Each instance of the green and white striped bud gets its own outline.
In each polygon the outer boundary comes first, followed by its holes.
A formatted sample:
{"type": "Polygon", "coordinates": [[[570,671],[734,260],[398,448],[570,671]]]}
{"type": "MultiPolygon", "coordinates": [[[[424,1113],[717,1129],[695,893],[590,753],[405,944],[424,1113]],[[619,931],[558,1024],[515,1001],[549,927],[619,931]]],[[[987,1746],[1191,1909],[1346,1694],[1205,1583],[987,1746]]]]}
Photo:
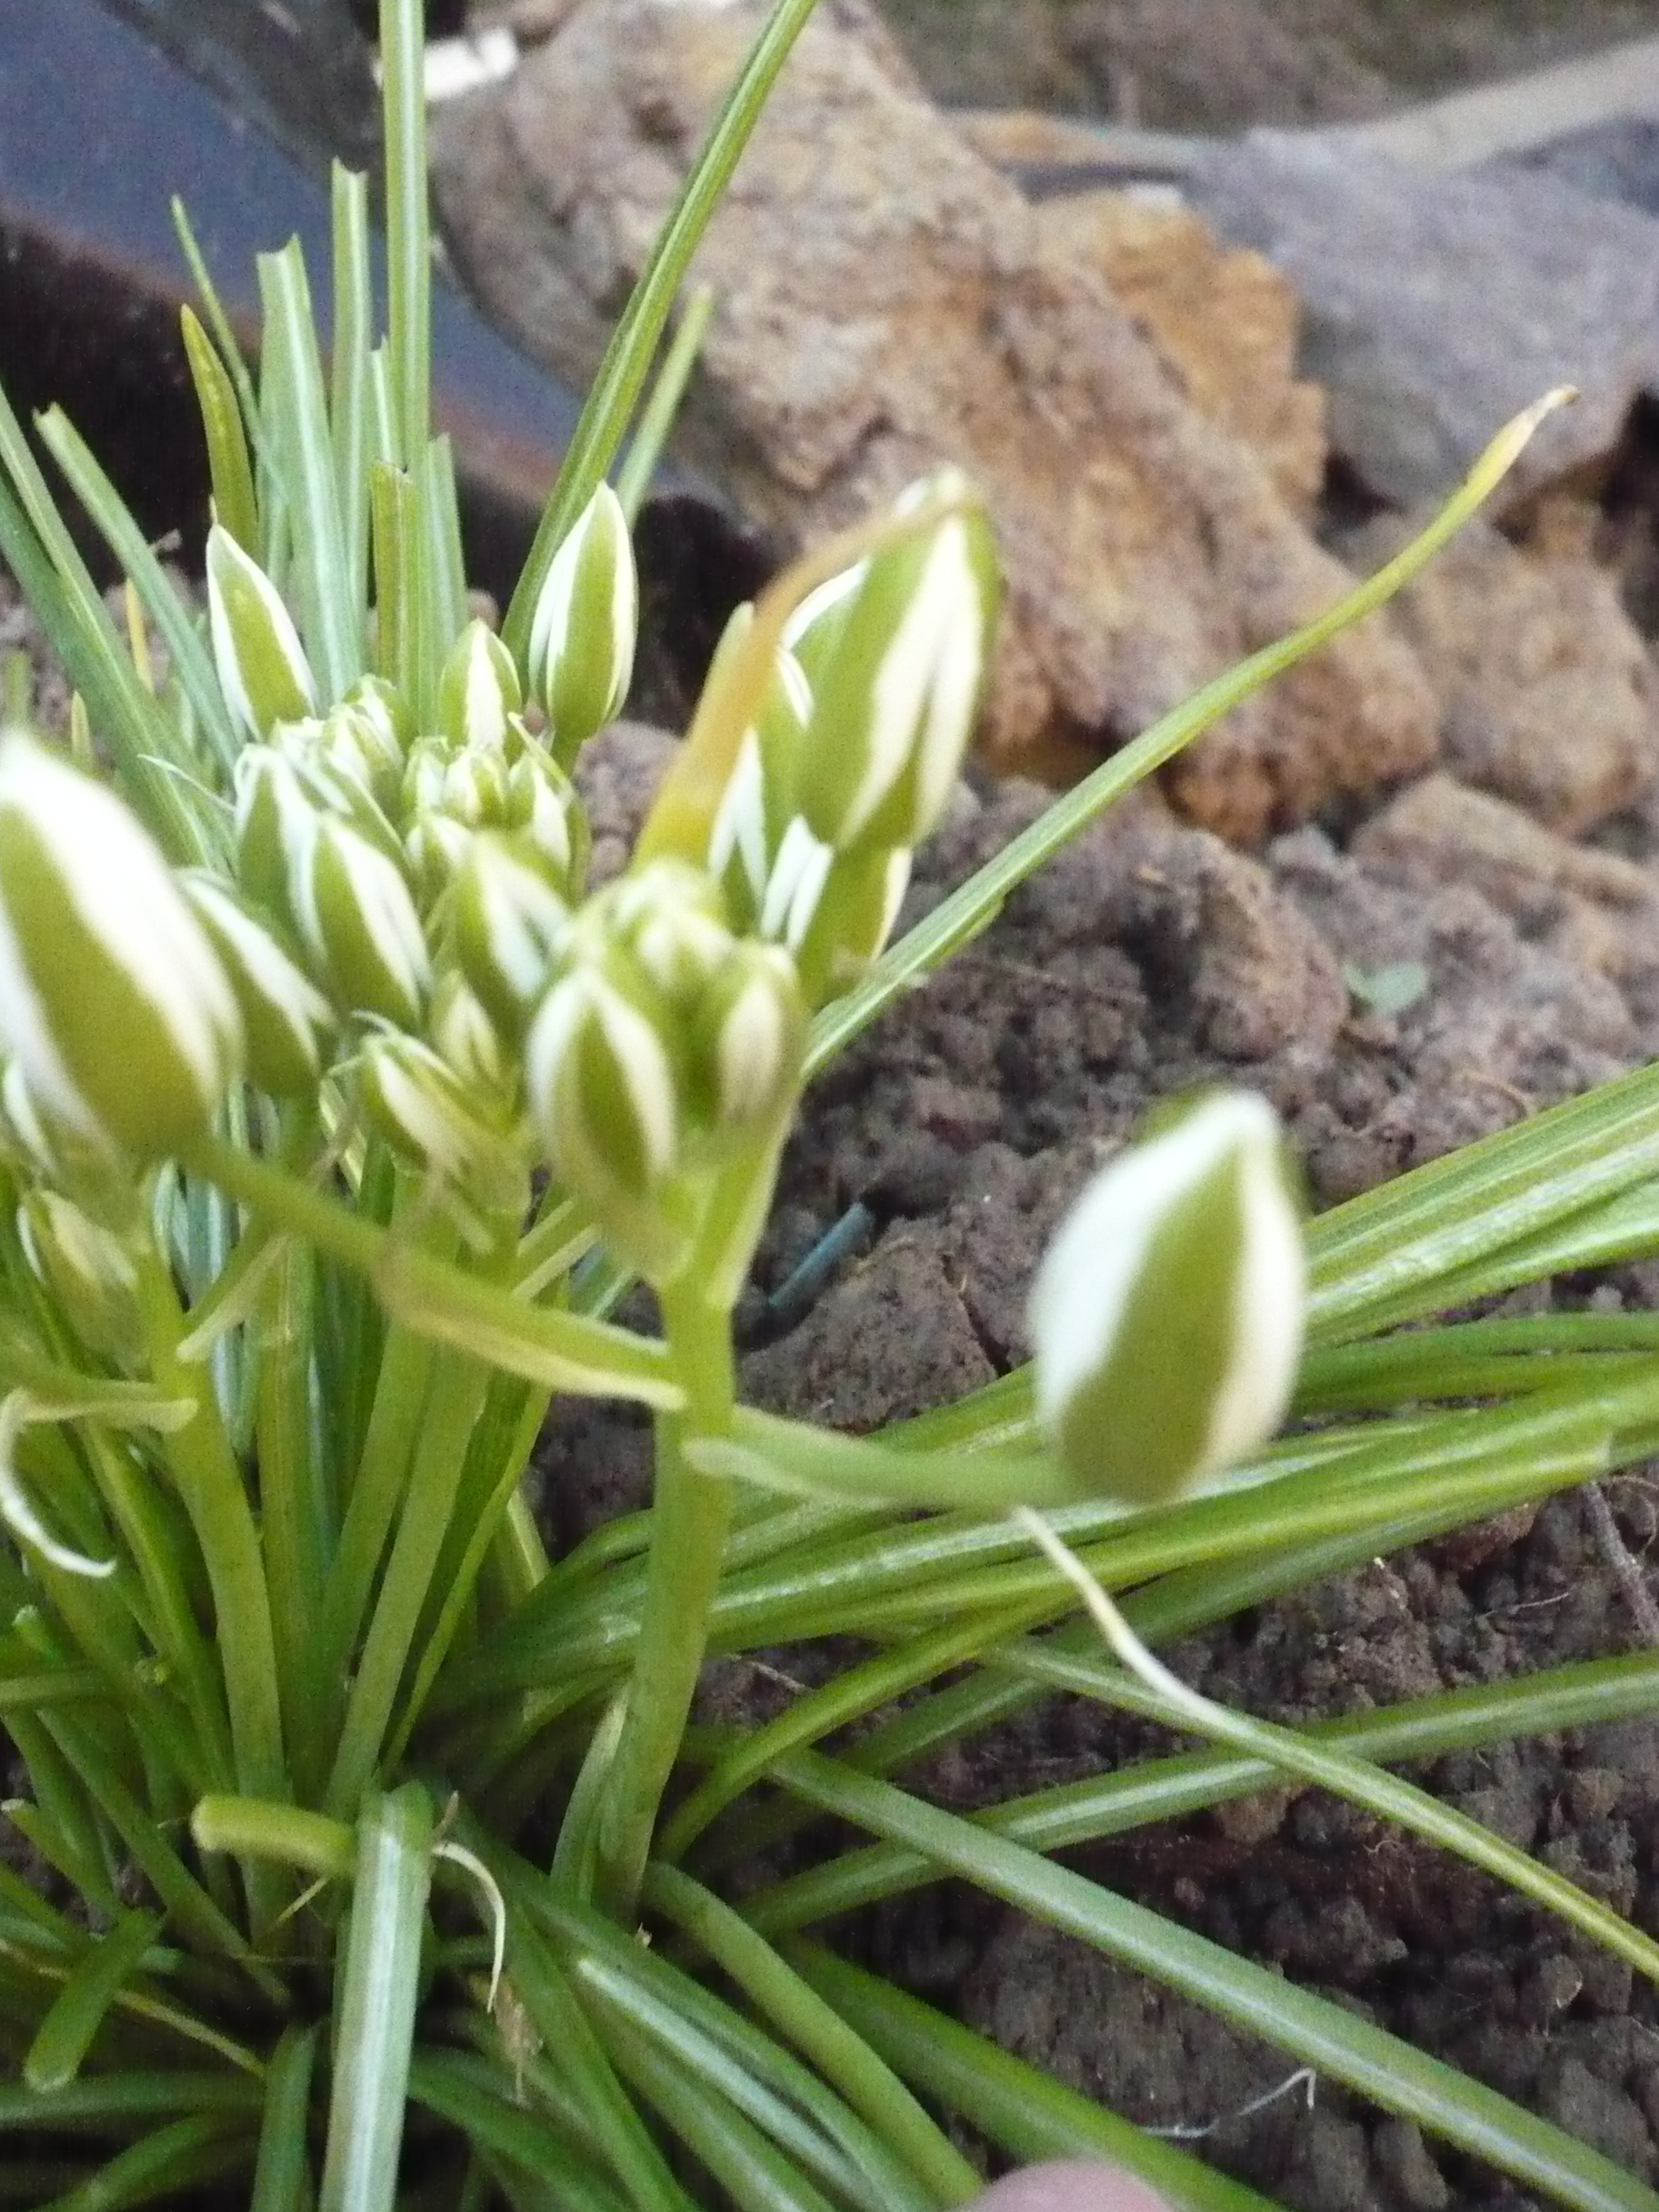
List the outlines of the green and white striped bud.
{"type": "Polygon", "coordinates": [[[507,820],[509,769],[502,752],[477,746],[457,750],[441,736],[420,738],[412,749],[403,777],[402,800],[405,819],[411,822],[428,813],[442,813],[470,828],[501,827],[507,820]]]}
{"type": "Polygon", "coordinates": [[[410,824],[404,840],[404,864],[420,914],[429,918],[452,885],[479,834],[465,823],[440,811],[419,813],[410,824]]]}
{"type": "Polygon", "coordinates": [[[366,1039],[358,1059],[359,1093],[366,1119],[404,1158],[448,1187],[483,1205],[512,1205],[522,1200],[523,1164],[501,1128],[478,1114],[473,1094],[432,1047],[409,1036],[375,1032],[366,1039]]]}
{"type": "Polygon", "coordinates": [[[238,884],[252,903],[290,922],[294,917],[292,887],[302,869],[320,823],[321,811],[290,757],[276,745],[264,744],[247,746],[235,762],[234,775],[235,863],[238,884]]]}
{"type": "MultiPolygon", "coordinates": [[[[957,509],[872,556],[845,612],[831,610],[840,627],[833,646],[809,676],[815,703],[802,748],[800,809],[816,836],[841,852],[863,842],[912,848],[936,827],[960,769],[980,692],[999,593],[988,524],[981,508],[957,509]]],[[[963,492],[963,479],[950,471],[912,489],[900,507],[963,492]]]]}
{"type": "Polygon", "coordinates": [[[718,887],[704,871],[665,857],[629,873],[608,887],[576,917],[578,944],[623,945],[671,1006],[683,1011],[691,1005],[731,955],[735,941],[727,926],[718,887]]]}
{"type": "Polygon", "coordinates": [[[841,639],[848,614],[868,572],[868,560],[861,561],[834,575],[806,594],[785,622],[781,641],[799,666],[809,687],[822,677],[841,639]]]}
{"type": "Polygon", "coordinates": [[[456,748],[476,746],[499,753],[507,748],[508,718],[518,714],[523,705],[523,691],[511,652],[483,620],[474,619],[466,625],[450,653],[439,679],[436,716],[439,732],[456,748]]]}
{"type": "Polygon", "coordinates": [[[456,873],[450,924],[456,957],[472,989],[502,1034],[515,1041],[521,1038],[543,994],[570,931],[570,909],[546,875],[533,851],[509,839],[483,834],[472,839],[456,873]]]}
{"type": "Polygon", "coordinates": [[[503,1100],[513,1091],[516,1070],[484,1006],[462,974],[451,969],[441,975],[434,993],[428,1026],[431,1044],[462,1085],[474,1096],[503,1100]]]}
{"type": "Polygon", "coordinates": [[[293,890],[296,922],[317,973],[340,1006],[354,1014],[373,1013],[404,1030],[418,1027],[431,979],[430,962],[418,915],[402,873],[386,857],[349,823],[327,817],[319,823],[293,890]]]}
{"type": "Polygon", "coordinates": [[[233,719],[248,740],[263,741],[276,721],[295,720],[315,713],[318,702],[315,683],[293,621],[275,586],[225,527],[216,523],[209,532],[205,558],[210,637],[219,683],[233,719]]]}
{"type": "Polygon", "coordinates": [[[324,719],[319,733],[318,753],[322,764],[335,776],[367,793],[382,816],[395,806],[402,782],[405,757],[388,716],[368,706],[342,702],[324,719]]]}
{"type": "Polygon", "coordinates": [[[571,780],[557,764],[538,750],[524,750],[514,762],[508,777],[506,828],[536,853],[550,878],[569,900],[580,898],[586,878],[592,841],[585,807],[571,780]]]}
{"type": "Polygon", "coordinates": [[[832,857],[816,899],[808,909],[801,889],[789,917],[789,930],[784,939],[797,962],[804,998],[813,1010],[846,992],[863,977],[888,941],[909,881],[913,858],[909,849],[874,848],[832,857]]]}
{"type": "Polygon", "coordinates": [[[758,927],[774,864],[796,809],[802,743],[812,702],[805,678],[793,654],[781,649],[765,702],[754,726],[746,732],[710,830],[706,865],[721,886],[735,925],[745,931],[758,927]]]}
{"type": "Polygon", "coordinates": [[[1123,1152],[1089,1185],[1056,1234],[1033,1284],[1029,1311],[1038,1414],[1080,1492],[1155,1504],[1248,1454],[1273,1435],[1289,1402],[1299,1361],[1308,1289],[1301,1224],[1278,1123],[1267,1103],[1250,1093],[1221,1093],[1200,1103],[1176,1123],[1123,1152]]]}
{"type": "Polygon", "coordinates": [[[267,923],[243,903],[228,885],[204,872],[191,871],[179,880],[218,955],[240,1009],[246,1042],[247,1072],[255,1086],[276,1097],[313,1095],[338,1030],[334,1011],[267,923]]]}
{"type": "Polygon", "coordinates": [[[631,678],[638,619],[637,574],[626,518],[612,489],[602,483],[553,556],[534,610],[528,653],[527,689],[546,714],[553,750],[567,767],[581,744],[620,713],[631,678]]]}
{"type": "Polygon", "coordinates": [[[414,717],[404,696],[391,680],[370,672],[359,678],[347,690],[339,703],[371,721],[375,727],[377,748],[389,754],[394,750],[400,758],[406,757],[415,736],[414,717]]]}
{"type": "Polygon", "coordinates": [[[689,1117],[723,1152],[772,1122],[798,1086],[805,1046],[806,1018],[793,963],[780,948],[739,939],[702,989],[684,1024],[684,1052],[689,1117]]]}
{"type": "Polygon", "coordinates": [[[96,1357],[130,1370],[144,1360],[146,1340],[134,1259],[120,1238],[58,1192],[40,1186],[27,1192],[17,1209],[18,1237],[29,1267],[84,1346],[96,1357]]]}
{"type": "Polygon", "coordinates": [[[154,842],[115,794],[15,730],[0,739],[0,1045],[15,1061],[38,1106],[86,1139],[144,1160],[174,1153],[204,1129],[240,1062],[243,1036],[234,997],[222,965],[154,842]]]}
{"type": "Polygon", "coordinates": [[[568,1188],[588,1204],[616,1245],[651,1279],[660,1279],[684,1259],[686,1227],[671,1188],[682,1158],[682,1078],[673,1054],[674,1025],[661,995],[620,946],[579,962],[546,995],[530,1030],[526,1049],[526,1088],[531,1105],[556,1171],[568,1188]]]}

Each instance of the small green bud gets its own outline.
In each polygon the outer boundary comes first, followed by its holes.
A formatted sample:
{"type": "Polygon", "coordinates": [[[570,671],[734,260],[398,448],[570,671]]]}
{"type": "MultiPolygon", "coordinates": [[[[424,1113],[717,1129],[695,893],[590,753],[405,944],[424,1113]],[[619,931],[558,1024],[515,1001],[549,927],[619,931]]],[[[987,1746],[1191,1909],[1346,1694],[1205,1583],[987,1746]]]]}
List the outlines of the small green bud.
{"type": "Polygon", "coordinates": [[[316,712],[317,689],[293,621],[270,580],[223,526],[216,523],[209,532],[205,558],[210,637],[220,685],[233,720],[250,740],[264,740],[277,720],[295,720],[316,712]]]}
{"type": "Polygon", "coordinates": [[[294,917],[291,887],[302,868],[320,822],[320,811],[290,758],[275,745],[248,745],[237,758],[234,772],[234,829],[237,881],[244,893],[256,905],[289,921],[294,917]]]}
{"type": "Polygon", "coordinates": [[[1156,1504],[1234,1462],[1270,1437],[1288,1406],[1300,1357],[1306,1300],[1306,1270],[1301,1228],[1277,1121],[1266,1102],[1249,1093],[1221,1093],[1199,1103],[1174,1125],[1127,1150],[1094,1178],[1060,1227],[1039,1269],[1028,1310],[1038,1411],[1059,1455],[1084,1492],[1156,1504]]]}
{"type": "Polygon", "coordinates": [[[722,1152],[772,1122],[797,1087],[805,1047],[806,1018],[793,963],[780,948],[740,939],[705,986],[686,1022],[684,1054],[690,1116],[722,1152]]]}
{"type": "Polygon", "coordinates": [[[374,784],[386,788],[385,766],[376,769],[359,747],[360,736],[372,746],[377,743],[367,728],[356,731],[344,716],[349,710],[337,710],[327,718],[311,717],[274,725],[267,744],[292,766],[302,793],[318,814],[343,818],[393,860],[401,864],[401,847],[396,832],[375,795],[374,784]]]}
{"type": "Polygon", "coordinates": [[[523,690],[512,655],[499,636],[480,619],[468,623],[450,653],[440,677],[437,697],[437,721],[440,732],[456,748],[476,746],[501,754],[507,747],[508,718],[518,714],[523,704],[523,690]]]}
{"type": "Polygon", "coordinates": [[[710,830],[707,863],[709,872],[721,885],[733,922],[744,930],[754,928],[765,905],[770,872],[791,820],[795,817],[801,747],[812,702],[806,680],[793,654],[781,649],[765,702],[753,727],[746,731],[710,830]]]}
{"type": "Polygon", "coordinates": [[[670,858],[654,860],[609,885],[576,919],[580,941],[623,945],[670,1005],[688,1008],[730,957],[734,940],[726,921],[719,888],[704,871],[670,858]]]}
{"type": "Polygon", "coordinates": [[[369,706],[343,702],[331,711],[322,722],[318,747],[320,761],[334,775],[367,793],[381,815],[396,805],[404,772],[404,755],[388,717],[369,706]]]}
{"type": "Polygon", "coordinates": [[[418,915],[404,877],[386,856],[347,823],[325,818],[319,823],[294,890],[295,918],[309,952],[338,1004],[353,1013],[372,1013],[407,1030],[418,1026],[432,972],[418,915]]]}
{"type": "MultiPolygon", "coordinates": [[[[871,556],[833,646],[811,678],[815,704],[802,746],[800,808],[815,836],[842,851],[860,842],[912,848],[937,825],[962,763],[980,690],[998,595],[988,526],[981,510],[951,512],[933,526],[871,556]]],[[[901,506],[960,489],[953,471],[915,489],[901,506]]]]}
{"type": "Polygon", "coordinates": [[[402,693],[390,679],[371,672],[362,676],[346,690],[339,704],[369,720],[375,726],[379,747],[389,752],[394,749],[400,757],[406,756],[415,736],[414,718],[402,693]]]}
{"type": "Polygon", "coordinates": [[[428,813],[442,813],[469,828],[501,827],[507,818],[509,770],[503,753],[477,745],[457,750],[445,738],[426,737],[416,742],[404,773],[402,798],[405,820],[412,821],[428,813]]]}
{"type": "Polygon", "coordinates": [[[455,953],[463,972],[493,1021],[514,1041],[521,1037],[543,994],[570,930],[570,910],[541,867],[538,856],[514,842],[485,834],[472,838],[456,872],[451,921],[455,953]]]}
{"type": "Polygon", "coordinates": [[[545,713],[556,755],[567,766],[580,745],[620,712],[631,679],[637,624],[637,575],[626,519],[613,491],[603,482],[554,555],[534,610],[528,655],[528,690],[545,713]]]}
{"type": "Polygon", "coordinates": [[[587,1202],[617,1245],[650,1278],[659,1279],[684,1256],[684,1231],[668,1200],[668,1184],[681,1160],[681,1079],[670,1050],[672,1025],[659,994],[619,947],[607,957],[584,959],[548,993],[530,1030],[526,1050],[526,1094],[556,1170],[568,1188],[587,1202]]]}
{"type": "Polygon", "coordinates": [[[145,1159],[173,1154],[205,1128],[240,1061],[243,1038],[234,997],[220,962],[149,836],[116,795],[15,730],[0,738],[0,1044],[15,1060],[39,1107],[88,1139],[145,1159]]]}
{"type": "Polygon", "coordinates": [[[402,1157],[447,1186],[483,1204],[509,1206],[523,1202],[524,1165],[501,1129],[477,1111],[476,1097],[431,1047],[411,1036],[378,1032],[366,1038],[358,1061],[359,1092],[366,1119],[402,1157]]]}
{"type": "Polygon", "coordinates": [[[813,1009],[845,993],[861,979],[887,944],[909,881],[913,854],[906,848],[887,849],[877,847],[835,856],[825,872],[820,892],[808,912],[803,896],[790,916],[791,925],[799,922],[799,932],[784,939],[798,963],[803,994],[813,1009]]]}
{"type": "Polygon", "coordinates": [[[514,762],[508,777],[506,828],[535,851],[550,878],[568,899],[579,898],[586,878],[591,842],[586,810],[570,778],[550,758],[538,751],[525,750],[514,762]]]}
{"type": "Polygon", "coordinates": [[[867,574],[868,559],[857,562],[817,586],[800,601],[784,623],[781,642],[794,658],[810,688],[823,676],[845,630],[847,617],[867,574]]]}
{"type": "Polygon", "coordinates": [[[452,969],[441,975],[434,994],[429,1018],[429,1035],[434,1048],[463,1086],[476,1096],[501,1099],[512,1091],[516,1071],[503,1048],[501,1038],[480,999],[461,974],[452,969]]]}
{"type": "Polygon", "coordinates": [[[333,1010],[266,922],[246,908],[227,884],[202,872],[191,872],[179,878],[186,896],[213,943],[237,1001],[246,1038],[248,1076],[256,1086],[274,1097],[305,1097],[313,1093],[338,1028],[333,1010]]]}
{"type": "Polygon", "coordinates": [[[429,917],[450,888],[479,833],[449,815],[434,810],[418,814],[411,822],[404,838],[404,869],[411,884],[420,913],[429,917]]]}
{"type": "Polygon", "coordinates": [[[79,1340],[94,1356],[130,1370],[144,1358],[146,1341],[133,1258],[120,1239],[60,1193],[40,1186],[27,1192],[19,1206],[16,1219],[19,1239],[30,1268],[79,1340]]]}

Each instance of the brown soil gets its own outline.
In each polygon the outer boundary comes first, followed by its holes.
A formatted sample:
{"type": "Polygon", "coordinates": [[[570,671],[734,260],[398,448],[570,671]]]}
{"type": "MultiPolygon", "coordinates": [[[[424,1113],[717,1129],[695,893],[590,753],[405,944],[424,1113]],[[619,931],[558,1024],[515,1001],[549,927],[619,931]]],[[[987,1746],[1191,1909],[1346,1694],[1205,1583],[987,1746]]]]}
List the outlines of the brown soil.
{"type": "Polygon", "coordinates": [[[1200,8],[1186,0],[880,0],[909,58],[936,98],[973,105],[1039,106],[1172,129],[1227,132],[1255,124],[1291,125],[1376,117],[1404,102],[1554,62],[1653,30],[1653,11],[1644,0],[1206,0],[1200,8]]]}

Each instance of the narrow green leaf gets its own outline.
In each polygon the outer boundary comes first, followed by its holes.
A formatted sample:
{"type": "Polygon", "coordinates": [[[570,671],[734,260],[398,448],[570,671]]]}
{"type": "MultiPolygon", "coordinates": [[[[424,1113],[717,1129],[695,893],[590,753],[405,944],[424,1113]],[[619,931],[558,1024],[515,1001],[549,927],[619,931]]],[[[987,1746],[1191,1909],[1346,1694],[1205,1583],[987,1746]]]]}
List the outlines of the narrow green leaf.
{"type": "Polygon", "coordinates": [[[447,654],[465,626],[468,617],[465,564],[453,446],[447,433],[429,440],[426,454],[422,508],[427,540],[425,564],[429,597],[428,627],[431,695],[435,700],[437,679],[447,654]]]}
{"type": "Polygon", "coordinates": [[[196,2114],[176,2120],[118,2154],[94,2174],[57,2200],[46,2212],[125,2212],[127,2207],[180,2197],[203,2185],[221,2180],[246,2168],[250,2147],[240,2126],[216,2114],[196,2114]]]}
{"type": "MultiPolygon", "coordinates": [[[[246,438],[257,442],[259,428],[258,405],[242,352],[190,222],[183,201],[176,194],[170,202],[170,211],[180,247],[204,309],[221,363],[228,374],[240,409],[246,438]]],[[[257,556],[257,548],[250,544],[245,549],[257,556]]]]}
{"type": "Polygon", "coordinates": [[[162,637],[179,681],[223,770],[229,771],[240,749],[210,656],[195,622],[111,480],[61,409],[53,406],[38,419],[40,437],[137,591],[145,610],[162,637]]]}
{"type": "Polygon", "coordinates": [[[907,1993],[820,1948],[801,1942],[790,1945],[790,1957],[801,1972],[886,2059],[925,2093],[957,2112],[1010,2155],[1024,2161],[1071,2158],[1103,2160],[1122,2166],[1162,2192],[1177,2212],[1278,2212],[1253,2191],[1097,2104],[1040,2068],[1024,2063],[907,1993]]]}
{"type": "Polygon", "coordinates": [[[368,179],[335,161],[331,173],[333,302],[330,422],[343,545],[351,607],[360,612],[366,607],[368,554],[368,465],[372,455],[370,416],[370,356],[374,303],[368,246],[368,179]]]}
{"type": "Polygon", "coordinates": [[[186,357],[202,416],[216,517],[251,556],[257,558],[258,526],[252,465],[236,388],[216,347],[192,308],[185,302],[179,313],[186,357]]]}
{"type": "Polygon", "coordinates": [[[248,2212],[307,2212],[312,2202],[312,2178],[307,2141],[310,2098],[318,2046],[318,2029],[291,2027],[283,2032],[265,2071],[264,2109],[248,2212]]]}
{"type": "Polygon", "coordinates": [[[295,239],[279,253],[259,256],[258,276],[265,318],[266,359],[278,354],[283,404],[277,426],[290,494],[301,633],[326,703],[336,702],[364,670],[361,604],[353,595],[315,325],[301,248],[295,239]]]}
{"type": "Polygon", "coordinates": [[[339,2008],[325,2165],[319,2198],[319,2212],[390,2212],[394,2203],[430,1872],[433,1820],[430,1800],[418,1784],[372,1800],[358,1822],[354,1886],[339,2008]]]}
{"type": "Polygon", "coordinates": [[[607,473],[635,408],[688,265],[720,199],[782,64],[811,14],[816,0],[777,0],[687,178],[600,364],[502,625],[502,635],[521,670],[526,665],[532,614],[549,568],[561,542],[607,473]]]}
{"type": "Polygon", "coordinates": [[[635,521],[669,436],[713,314],[716,297],[711,286],[699,283],[687,295],[672,343],[665,355],[616,480],[617,500],[630,526],[635,521]]]}
{"type": "Polygon", "coordinates": [[[1584,2212],[1656,2212],[1659,2197],[1636,2177],[1543,2119],[1349,2012],[1048,1860],[881,1783],[805,1752],[781,1762],[774,1778],[819,1808],[921,1851],[941,1872],[950,1872],[1201,2003],[1232,2025],[1274,2043],[1297,2060],[1455,2143],[1517,2179],[1584,2212]]]}
{"type": "Polygon", "coordinates": [[[156,1938],[161,1922],[155,1913],[135,1912],[125,1915],[86,1952],[52,2003],[23,2060],[23,2077],[32,2091],[59,2090],[76,2077],[115,1996],[156,1938]]]}

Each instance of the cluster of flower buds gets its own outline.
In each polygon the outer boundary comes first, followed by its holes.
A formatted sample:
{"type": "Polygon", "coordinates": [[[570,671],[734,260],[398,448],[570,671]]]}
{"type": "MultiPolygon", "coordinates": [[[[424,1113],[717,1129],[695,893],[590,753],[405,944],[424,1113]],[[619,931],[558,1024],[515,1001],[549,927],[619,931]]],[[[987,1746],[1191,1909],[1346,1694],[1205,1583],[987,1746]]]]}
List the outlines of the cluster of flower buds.
{"type": "Polygon", "coordinates": [[[601,1221],[609,1237],[653,1281],[669,1280],[686,1257],[711,1175],[748,1146],[770,1158],[782,1114],[796,1095],[806,1025],[793,961],[779,948],[731,933],[713,879],[683,862],[660,859],[599,892],[572,921],[559,941],[554,983],[534,1015],[525,1049],[530,1103],[557,1173],[601,1221]]]}
{"type": "Polygon", "coordinates": [[[1086,1188],[1050,1245],[1031,1291],[1029,1316],[1038,1413],[1080,1492],[1152,1504],[1173,1496],[1259,1447],[1279,1425],[1290,1400],[1300,1355],[1306,1300],[1306,1273],[1300,1215],[1281,1131],[1269,1106],[1253,1093],[1218,1093],[1116,1158],[1086,1188]]]}
{"type": "MultiPolygon", "coordinates": [[[[792,951],[810,1005],[817,1005],[854,983],[884,946],[908,884],[914,848],[938,825],[956,780],[972,727],[998,605],[999,587],[988,519],[959,473],[947,470],[912,487],[896,505],[895,522],[914,514],[917,524],[806,596],[786,627],[765,701],[741,744],[710,830],[705,859],[742,924],[792,951]]],[[[737,651],[750,617],[740,609],[721,651],[737,651]]]]}

